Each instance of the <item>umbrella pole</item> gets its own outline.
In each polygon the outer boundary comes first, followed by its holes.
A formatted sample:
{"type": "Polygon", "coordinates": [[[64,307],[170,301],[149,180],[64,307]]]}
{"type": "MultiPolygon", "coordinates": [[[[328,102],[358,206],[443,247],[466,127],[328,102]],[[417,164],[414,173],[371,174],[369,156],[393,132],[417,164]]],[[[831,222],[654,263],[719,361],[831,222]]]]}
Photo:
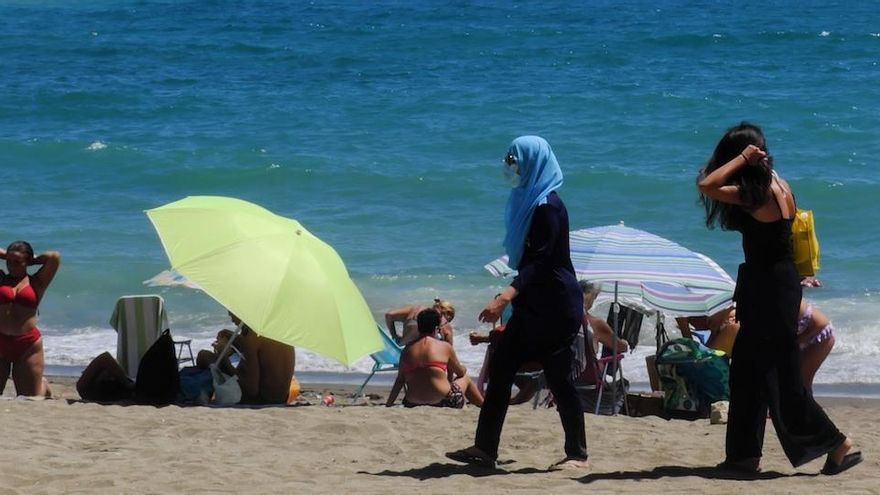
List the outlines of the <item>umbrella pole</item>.
{"type": "Polygon", "coordinates": [[[228,341],[214,363],[218,368],[222,360],[229,352],[232,347],[235,340],[240,334],[242,330],[242,323],[239,323],[236,328],[232,336],[228,341]]]}
{"type": "Polygon", "coordinates": [[[612,305],[613,315],[613,335],[612,344],[613,342],[611,357],[612,355],[612,382],[611,386],[612,390],[612,400],[611,409],[613,414],[616,415],[615,409],[616,405],[616,389],[618,362],[617,355],[618,336],[619,326],[619,317],[620,307],[618,301],[618,281],[615,281],[614,297],[614,301],[612,305]]]}

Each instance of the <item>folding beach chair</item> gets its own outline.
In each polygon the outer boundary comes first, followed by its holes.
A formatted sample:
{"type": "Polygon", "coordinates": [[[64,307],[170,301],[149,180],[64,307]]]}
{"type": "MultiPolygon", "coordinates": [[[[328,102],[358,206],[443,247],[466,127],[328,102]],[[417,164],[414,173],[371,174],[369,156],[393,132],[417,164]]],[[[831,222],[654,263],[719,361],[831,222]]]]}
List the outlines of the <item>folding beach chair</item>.
{"type": "MultiPolygon", "coordinates": [[[[613,356],[609,355],[598,359],[592,345],[593,337],[592,332],[586,331],[584,336],[585,342],[585,367],[575,381],[575,385],[584,404],[585,412],[589,405],[589,401],[584,401],[584,397],[591,397],[595,395],[595,405],[593,409],[593,414],[600,414],[602,403],[608,389],[613,385],[624,389],[624,381],[620,362],[624,357],[624,353],[619,353],[613,356]],[[608,381],[609,370],[616,359],[618,380],[608,381]],[[594,394],[583,394],[591,390],[594,394]]],[[[616,394],[611,394],[622,398],[624,411],[629,414],[625,390],[621,390],[616,394]]],[[[608,397],[610,404],[609,414],[616,414],[617,404],[613,403],[614,397],[608,397]]]]}
{"type": "MultiPolygon", "coordinates": [[[[582,329],[578,334],[577,338],[583,340],[583,368],[575,379],[575,386],[582,403],[584,411],[599,414],[604,397],[613,382],[608,381],[609,368],[616,358],[620,379],[616,383],[623,384],[622,372],[618,362],[624,357],[624,353],[619,353],[615,356],[610,356],[598,358],[592,344],[593,336],[591,331],[582,329]],[[592,402],[595,394],[595,406],[592,402]]],[[[541,406],[552,407],[555,403],[552,392],[548,391],[547,395],[540,402],[541,406]]],[[[611,404],[609,414],[615,414],[616,404],[611,404]]],[[[621,396],[624,400],[624,409],[628,412],[628,406],[626,402],[625,393],[621,396]]],[[[614,400],[610,396],[608,400],[614,400]]]]}
{"type": "Polygon", "coordinates": [[[374,362],[371,372],[363,383],[355,392],[351,397],[354,401],[361,396],[366,385],[377,372],[396,372],[399,368],[399,362],[403,348],[397,344],[383,328],[377,325],[377,329],[382,339],[383,345],[383,349],[370,355],[374,362]]]}
{"type": "MultiPolygon", "coordinates": [[[[109,323],[118,333],[116,359],[130,378],[135,379],[141,358],[147,350],[169,326],[163,298],[158,295],[129,295],[118,299],[109,323]]],[[[177,355],[179,362],[190,361],[194,364],[189,339],[173,341],[178,348],[177,355]],[[183,357],[182,352],[186,348],[189,352],[188,357],[183,357]]]]}
{"type": "MultiPolygon", "coordinates": [[[[535,368],[534,371],[517,371],[515,378],[515,382],[527,384],[531,387],[534,387],[534,394],[531,399],[533,409],[536,409],[540,401],[542,390],[546,388],[546,383],[544,377],[543,370],[535,368]]],[[[491,359],[493,343],[490,343],[487,347],[479,375],[475,383],[481,394],[485,395],[491,359]]],[[[499,325],[493,325],[493,332],[503,332],[505,327],[502,319],[499,325]]],[[[527,365],[533,365],[538,363],[527,363],[527,365]]],[[[522,402],[529,402],[527,400],[522,402]]]]}

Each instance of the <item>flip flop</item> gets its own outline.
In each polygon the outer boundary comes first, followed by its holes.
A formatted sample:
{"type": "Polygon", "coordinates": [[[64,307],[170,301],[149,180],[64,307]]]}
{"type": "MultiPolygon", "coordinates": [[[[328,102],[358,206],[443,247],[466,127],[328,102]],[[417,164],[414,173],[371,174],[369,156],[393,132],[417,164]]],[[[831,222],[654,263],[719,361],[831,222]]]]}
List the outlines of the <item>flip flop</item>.
{"type": "Polygon", "coordinates": [[[469,447],[469,448],[448,452],[444,455],[449,459],[467,464],[493,469],[496,467],[496,460],[489,457],[484,453],[475,447],[469,447]]]}
{"type": "Polygon", "coordinates": [[[827,459],[821,471],[821,474],[826,475],[837,475],[857,465],[863,461],[863,457],[860,451],[859,451],[845,455],[841,462],[837,464],[832,463],[830,459],[827,459]]]}

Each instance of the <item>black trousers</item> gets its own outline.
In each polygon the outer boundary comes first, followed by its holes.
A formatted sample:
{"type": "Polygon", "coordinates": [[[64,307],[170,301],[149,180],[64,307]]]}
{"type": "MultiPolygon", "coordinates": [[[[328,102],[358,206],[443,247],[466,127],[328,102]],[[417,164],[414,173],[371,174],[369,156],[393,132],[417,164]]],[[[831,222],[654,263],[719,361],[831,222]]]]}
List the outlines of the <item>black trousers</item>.
{"type": "Polygon", "coordinates": [[[475,437],[475,445],[493,458],[497,458],[502,428],[508,407],[514,378],[521,365],[530,361],[538,361],[543,365],[545,378],[554,396],[565,435],[565,456],[583,459],[588,457],[583,410],[574,385],[574,340],[578,323],[561,325],[565,330],[562,334],[529,332],[523,321],[514,316],[509,322],[496,345],[489,366],[489,380],[484,403],[481,409],[475,437]],[[574,327],[569,335],[568,327],[574,327]]]}
{"type": "Polygon", "coordinates": [[[796,342],[796,323],[801,294],[793,265],[781,264],[770,267],[758,275],[746,265],[740,267],[737,291],[737,315],[742,325],[732,350],[730,378],[730,405],[727,428],[726,445],[727,460],[733,461],[761,457],[766,422],[768,411],[784,452],[794,468],[826,454],[843,443],[845,438],[815,401],[810,391],[805,388],[802,380],[800,351],[796,342]]]}

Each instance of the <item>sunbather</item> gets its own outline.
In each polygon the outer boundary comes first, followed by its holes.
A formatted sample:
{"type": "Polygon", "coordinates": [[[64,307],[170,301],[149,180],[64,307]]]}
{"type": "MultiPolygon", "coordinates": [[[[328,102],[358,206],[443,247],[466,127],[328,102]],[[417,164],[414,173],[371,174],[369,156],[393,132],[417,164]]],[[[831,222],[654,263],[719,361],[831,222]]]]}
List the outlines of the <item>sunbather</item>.
{"type": "MultiPolygon", "coordinates": [[[[596,299],[601,292],[601,286],[582,279],[579,283],[583,293],[584,314],[582,328],[584,332],[576,340],[576,367],[582,370],[586,363],[584,353],[586,349],[583,339],[583,335],[587,335],[587,330],[592,330],[591,334],[593,340],[590,348],[599,351],[599,343],[610,350],[614,344],[614,335],[610,325],[606,321],[589,314],[596,299]]],[[[529,402],[538,391],[537,380],[532,376],[524,375],[523,372],[532,372],[541,370],[540,364],[536,362],[524,363],[514,381],[518,392],[512,396],[510,401],[511,405],[529,402]]],[[[502,325],[493,330],[488,334],[481,334],[475,331],[469,334],[471,344],[490,343],[490,348],[487,352],[486,359],[491,359],[492,351],[491,347],[505,327],[502,325]]],[[[618,353],[626,352],[630,344],[624,339],[617,339],[617,347],[618,353]]]]}
{"type": "MultiPolygon", "coordinates": [[[[814,378],[818,370],[831,351],[835,343],[833,326],[829,318],[811,303],[802,298],[799,313],[797,335],[797,342],[801,350],[801,372],[804,385],[808,390],[812,390],[814,378]]],[[[708,317],[688,318],[676,318],[683,336],[690,337],[691,333],[688,327],[688,323],[699,329],[706,329],[710,331],[710,335],[706,343],[707,347],[723,351],[729,355],[732,351],[733,345],[740,326],[736,319],[736,311],[732,306],[708,317]]]]}
{"type": "Polygon", "coordinates": [[[2,393],[11,373],[17,395],[30,396],[51,396],[48,383],[43,376],[44,368],[44,353],[42,335],[37,327],[38,307],[55,275],[60,265],[60,254],[52,250],[35,257],[32,246],[24,241],[17,241],[10,244],[6,250],[0,249],[0,259],[5,259],[8,272],[0,272],[0,393],[2,393]],[[42,265],[34,274],[28,274],[28,266],[42,265]]]}
{"type": "Polygon", "coordinates": [[[403,401],[403,406],[410,407],[425,405],[440,407],[462,408],[466,400],[480,408],[483,402],[483,396],[468,376],[466,368],[461,365],[453,348],[449,343],[431,337],[441,330],[441,314],[433,309],[423,309],[417,316],[418,339],[406,345],[402,353],[397,376],[385,406],[393,406],[402,388],[406,384],[406,391],[403,401]]]}
{"type": "MultiPolygon", "coordinates": [[[[386,326],[390,332],[393,339],[400,345],[406,345],[420,338],[418,330],[417,319],[418,314],[427,307],[414,304],[391,310],[385,314],[386,326]],[[399,335],[396,325],[398,322],[402,323],[403,329],[399,335]]],[[[455,316],[455,308],[450,302],[439,298],[435,298],[432,307],[441,314],[440,338],[453,345],[453,328],[451,323],[455,316]]]]}
{"type": "Polygon", "coordinates": [[[709,330],[709,336],[705,343],[707,347],[724,352],[730,356],[738,329],[738,325],[731,327],[730,323],[736,323],[735,318],[735,312],[733,306],[721,310],[709,316],[685,317],[676,318],[676,322],[683,336],[689,338],[692,336],[691,326],[694,330],[701,331],[709,330]]]}
{"type": "MultiPolygon", "coordinates": [[[[259,335],[242,322],[237,316],[230,312],[229,315],[232,322],[237,325],[242,324],[242,331],[234,342],[242,358],[237,367],[233,367],[226,356],[219,366],[220,370],[227,374],[237,376],[242,394],[241,404],[282,404],[287,402],[290,392],[290,387],[295,367],[295,349],[291,346],[259,335]]],[[[197,364],[201,366],[215,362],[218,354],[225,346],[226,341],[231,335],[230,330],[221,330],[218,334],[217,340],[213,345],[215,352],[204,350],[200,352],[197,358],[197,364]]]]}
{"type": "MultiPolygon", "coordinates": [[[[609,349],[614,346],[614,334],[612,328],[606,321],[592,315],[590,311],[596,299],[601,292],[601,286],[590,281],[582,280],[579,283],[584,294],[584,315],[583,328],[588,328],[592,329],[593,337],[592,348],[598,351],[600,342],[605,347],[609,349]]],[[[624,339],[617,338],[617,352],[620,353],[628,351],[629,343],[624,339]]]]}

